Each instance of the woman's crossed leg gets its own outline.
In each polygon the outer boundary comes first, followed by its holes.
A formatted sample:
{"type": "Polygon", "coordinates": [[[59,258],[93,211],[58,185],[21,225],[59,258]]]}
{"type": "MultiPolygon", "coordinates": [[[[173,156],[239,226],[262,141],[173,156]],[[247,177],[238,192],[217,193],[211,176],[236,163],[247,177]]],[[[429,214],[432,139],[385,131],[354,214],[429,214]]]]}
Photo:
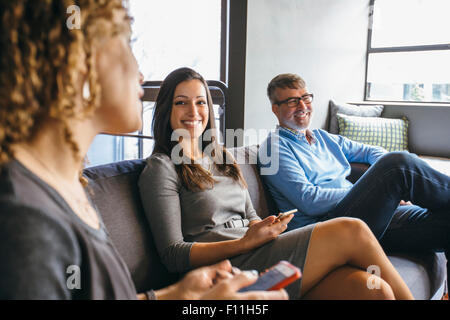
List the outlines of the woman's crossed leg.
{"type": "Polygon", "coordinates": [[[301,296],[306,299],[413,299],[413,296],[401,277],[389,260],[375,237],[368,227],[362,220],[351,218],[336,218],[317,225],[312,233],[303,272],[301,296]],[[368,272],[369,267],[379,271],[378,275],[368,272]]]}

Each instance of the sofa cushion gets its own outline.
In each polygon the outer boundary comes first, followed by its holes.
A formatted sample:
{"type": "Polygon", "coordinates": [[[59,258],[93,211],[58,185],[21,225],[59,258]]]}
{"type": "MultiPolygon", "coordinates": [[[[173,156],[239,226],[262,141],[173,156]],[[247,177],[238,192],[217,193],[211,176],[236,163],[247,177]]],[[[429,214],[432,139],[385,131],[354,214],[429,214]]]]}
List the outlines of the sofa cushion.
{"type": "Polygon", "coordinates": [[[445,287],[446,271],[446,259],[444,253],[424,252],[421,253],[415,252],[410,254],[400,253],[389,253],[388,256],[389,259],[409,288],[415,299],[420,300],[429,300],[427,299],[439,300],[443,295],[445,287]]]}
{"type": "Polygon", "coordinates": [[[447,175],[450,176],[450,160],[449,158],[435,157],[423,155],[418,156],[426,162],[433,168],[438,171],[447,175]]]}
{"type": "Polygon", "coordinates": [[[94,203],[99,211],[105,225],[115,246],[127,265],[138,292],[143,292],[150,289],[158,289],[176,281],[179,275],[170,274],[160,261],[147,220],[142,207],[137,182],[139,176],[145,165],[145,160],[132,160],[119,162],[101,166],[85,169],[84,174],[89,180],[88,190],[94,203]]]}
{"type": "MultiPolygon", "coordinates": [[[[142,207],[137,184],[138,177],[145,166],[145,160],[126,161],[85,169],[84,174],[89,180],[89,189],[92,195],[91,197],[100,213],[112,240],[128,267],[138,292],[142,292],[151,288],[158,289],[166,286],[178,280],[179,276],[168,272],[161,262],[155,246],[151,232],[142,207]]],[[[427,253],[419,255],[389,255],[390,260],[405,280],[415,297],[423,299],[434,298],[440,298],[444,289],[445,273],[445,256],[441,253],[427,253]]],[[[257,146],[238,148],[230,149],[240,163],[242,172],[247,182],[251,199],[256,210],[262,218],[270,214],[277,214],[277,208],[259,176],[256,161],[257,146]]]]}
{"type": "Polygon", "coordinates": [[[380,117],[384,109],[384,105],[354,105],[343,103],[337,103],[330,99],[329,106],[330,111],[329,128],[329,132],[333,134],[337,134],[339,130],[337,116],[336,118],[337,113],[348,115],[364,117],[380,117]]]}
{"type": "Polygon", "coordinates": [[[338,113],[337,117],[339,125],[339,135],[343,136],[355,141],[369,145],[378,146],[382,147],[388,151],[408,151],[408,126],[409,122],[406,118],[400,119],[393,119],[374,117],[364,117],[350,116],[338,113]]]}
{"type": "Polygon", "coordinates": [[[233,155],[240,166],[242,173],[247,183],[250,196],[255,210],[262,219],[270,215],[278,215],[278,209],[267,188],[263,182],[259,174],[259,169],[257,165],[257,157],[258,145],[251,145],[253,146],[248,146],[228,149],[233,155]]]}

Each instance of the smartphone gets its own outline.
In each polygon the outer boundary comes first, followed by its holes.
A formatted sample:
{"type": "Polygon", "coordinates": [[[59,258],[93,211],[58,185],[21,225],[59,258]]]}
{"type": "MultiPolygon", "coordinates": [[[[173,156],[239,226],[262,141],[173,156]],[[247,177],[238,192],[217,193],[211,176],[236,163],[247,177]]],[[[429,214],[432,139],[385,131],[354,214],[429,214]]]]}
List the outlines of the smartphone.
{"type": "Polygon", "coordinates": [[[281,213],[279,213],[279,216],[278,214],[277,219],[281,219],[289,215],[297,212],[298,210],[299,209],[295,209],[281,213]]]}
{"type": "Polygon", "coordinates": [[[238,291],[243,292],[258,290],[262,290],[266,291],[271,290],[278,290],[288,285],[301,277],[301,270],[290,263],[283,260],[278,263],[269,269],[265,272],[261,274],[257,281],[251,285],[243,288],[238,291]]]}

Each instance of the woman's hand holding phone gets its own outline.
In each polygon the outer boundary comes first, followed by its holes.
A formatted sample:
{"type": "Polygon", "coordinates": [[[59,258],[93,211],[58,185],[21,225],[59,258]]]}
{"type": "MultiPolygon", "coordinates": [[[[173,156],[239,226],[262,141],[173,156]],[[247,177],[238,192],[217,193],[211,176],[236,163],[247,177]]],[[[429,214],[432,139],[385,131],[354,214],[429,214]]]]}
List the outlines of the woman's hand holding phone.
{"type": "Polygon", "coordinates": [[[292,218],[294,213],[298,212],[298,209],[294,209],[289,211],[283,212],[281,214],[281,211],[277,217],[278,220],[281,220],[287,217],[292,215],[292,218]]]}
{"type": "Polygon", "coordinates": [[[293,218],[293,214],[280,218],[280,219],[274,216],[270,216],[256,223],[252,224],[249,228],[247,232],[241,240],[243,247],[248,251],[258,247],[276,238],[280,234],[285,231],[289,222],[293,218]]]}
{"type": "Polygon", "coordinates": [[[158,300],[185,300],[183,299],[195,300],[199,299],[204,300],[254,300],[258,299],[271,300],[275,300],[288,299],[287,292],[283,289],[275,291],[253,290],[246,292],[238,292],[239,290],[255,283],[258,279],[258,275],[248,271],[241,271],[236,268],[232,268],[231,264],[228,259],[219,263],[209,266],[198,268],[188,273],[178,282],[168,287],[154,291],[158,300]]]}
{"type": "Polygon", "coordinates": [[[203,294],[199,299],[208,300],[252,300],[287,300],[289,297],[286,291],[282,288],[272,291],[266,291],[261,289],[249,290],[245,290],[245,288],[254,284],[259,278],[257,273],[246,271],[242,271],[233,267],[234,271],[231,276],[223,277],[210,289],[203,294]],[[239,292],[242,288],[245,292],[239,292]]]}

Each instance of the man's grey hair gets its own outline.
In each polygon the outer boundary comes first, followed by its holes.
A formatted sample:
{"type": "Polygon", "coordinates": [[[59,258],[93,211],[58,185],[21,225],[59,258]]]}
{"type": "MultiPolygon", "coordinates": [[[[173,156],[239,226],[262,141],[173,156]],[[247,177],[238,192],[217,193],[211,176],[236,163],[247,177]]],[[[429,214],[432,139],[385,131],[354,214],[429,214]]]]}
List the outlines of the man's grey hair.
{"type": "Polygon", "coordinates": [[[272,79],[269,84],[267,88],[267,94],[272,104],[276,104],[277,100],[275,93],[276,88],[280,88],[285,89],[285,88],[298,89],[302,89],[306,87],[306,82],[299,76],[295,74],[289,73],[284,73],[286,74],[281,74],[272,79]]]}

